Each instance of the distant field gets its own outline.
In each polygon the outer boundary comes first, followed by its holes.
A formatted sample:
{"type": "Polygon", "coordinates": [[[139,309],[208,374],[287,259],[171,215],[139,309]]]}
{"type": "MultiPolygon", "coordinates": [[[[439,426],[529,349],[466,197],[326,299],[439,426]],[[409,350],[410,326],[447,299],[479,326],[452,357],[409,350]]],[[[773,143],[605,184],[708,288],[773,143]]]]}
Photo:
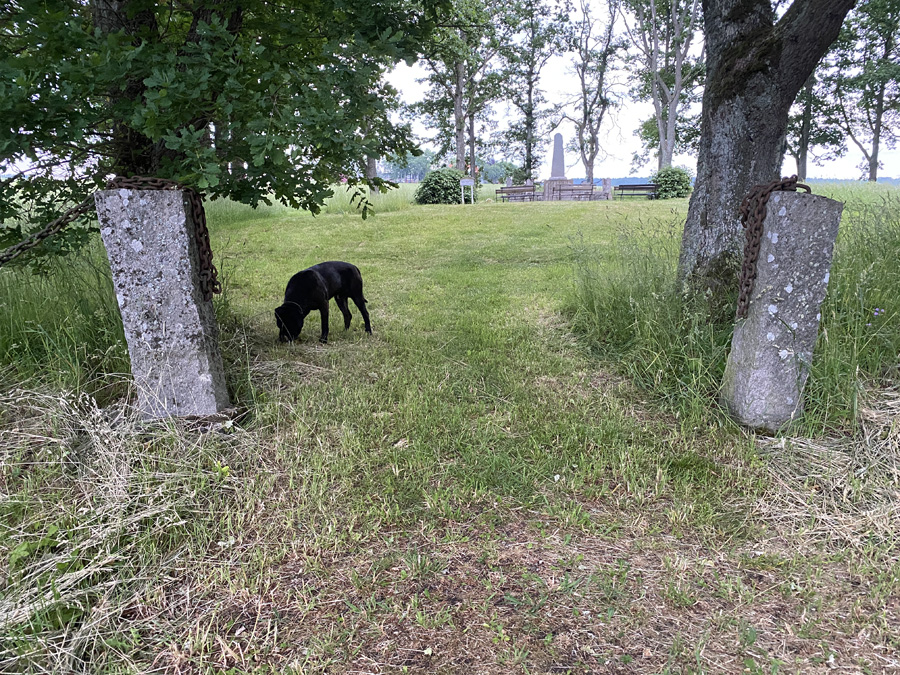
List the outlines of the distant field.
{"type": "MultiPolygon", "coordinates": [[[[127,359],[99,247],[42,279],[18,271],[0,272],[0,577],[0,672],[459,673],[624,672],[883,672],[900,665],[900,577],[895,462],[898,380],[889,351],[899,342],[896,276],[867,283],[900,238],[850,239],[900,230],[897,191],[834,188],[849,204],[845,268],[830,330],[853,338],[859,354],[880,354],[860,359],[857,409],[828,417],[847,397],[820,393],[821,420],[800,437],[770,441],[736,428],[717,407],[697,343],[651,330],[672,308],[663,280],[672,272],[688,200],[414,206],[408,184],[399,193],[375,197],[375,216],[364,221],[338,197],[320,216],[215,203],[208,206],[213,247],[226,291],[216,302],[230,391],[240,414],[234,423],[209,433],[181,422],[143,426],[126,411],[127,359]],[[358,315],[347,333],[333,311],[330,344],[318,345],[315,318],[298,344],[279,345],[272,312],[293,272],[330,258],[351,261],[362,270],[375,335],[365,335],[358,315]],[[864,319],[873,297],[889,312],[874,331],[841,303],[854,296],[864,319]],[[616,315],[592,314],[583,302],[586,285],[616,315]],[[670,377],[676,367],[701,379],[670,377]]],[[[690,316],[676,327],[713,341],[720,331],[690,316]]]]}

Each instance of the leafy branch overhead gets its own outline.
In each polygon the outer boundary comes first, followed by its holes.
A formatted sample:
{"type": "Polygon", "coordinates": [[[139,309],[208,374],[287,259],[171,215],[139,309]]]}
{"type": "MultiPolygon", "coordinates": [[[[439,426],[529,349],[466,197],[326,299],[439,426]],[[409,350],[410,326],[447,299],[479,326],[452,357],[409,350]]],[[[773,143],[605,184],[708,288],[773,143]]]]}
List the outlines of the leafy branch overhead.
{"type": "Polygon", "coordinates": [[[381,80],[385,70],[403,59],[411,62],[440,19],[444,0],[407,0],[327,2],[218,0],[195,3],[157,3],[146,0],[12,0],[0,26],[0,120],[0,176],[0,235],[16,236],[21,220],[45,221],[73,201],[80,201],[113,174],[148,175],[173,179],[204,190],[210,197],[226,197],[252,205],[272,200],[316,212],[341,176],[354,185],[363,179],[366,155],[404,154],[415,147],[408,126],[392,123],[388,113],[397,106],[397,93],[381,80]]]}

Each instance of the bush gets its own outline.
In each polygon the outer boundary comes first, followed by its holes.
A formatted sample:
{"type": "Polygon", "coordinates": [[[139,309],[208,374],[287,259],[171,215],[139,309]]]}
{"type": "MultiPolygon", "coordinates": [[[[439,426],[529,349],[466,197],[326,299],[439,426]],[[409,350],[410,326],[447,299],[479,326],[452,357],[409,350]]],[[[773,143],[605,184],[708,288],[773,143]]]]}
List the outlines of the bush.
{"type": "Polygon", "coordinates": [[[665,167],[651,177],[651,181],[659,186],[657,197],[660,199],[679,198],[687,196],[691,190],[691,176],[688,171],[680,167],[665,167]]]}
{"type": "MultiPolygon", "coordinates": [[[[461,193],[460,180],[467,176],[457,169],[446,168],[432,171],[425,176],[415,194],[414,200],[418,204],[459,204],[461,200],[461,193]]],[[[468,204],[469,196],[467,189],[466,200],[468,204]]],[[[477,196],[477,188],[475,191],[477,196]]]]}

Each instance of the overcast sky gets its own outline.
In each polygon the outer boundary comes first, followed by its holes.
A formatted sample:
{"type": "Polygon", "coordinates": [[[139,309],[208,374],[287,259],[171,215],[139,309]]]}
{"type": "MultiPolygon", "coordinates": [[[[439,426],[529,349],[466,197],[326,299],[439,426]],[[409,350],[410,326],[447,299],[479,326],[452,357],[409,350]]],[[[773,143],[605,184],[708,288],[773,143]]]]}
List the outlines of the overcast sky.
{"type": "MultiPolygon", "coordinates": [[[[595,168],[595,177],[649,176],[656,168],[656,157],[635,171],[631,167],[633,154],[640,149],[640,143],[634,133],[640,122],[654,115],[651,103],[627,103],[623,107],[614,112],[611,120],[605,122],[601,136],[606,159],[598,158],[595,168]]],[[[542,73],[542,86],[550,102],[566,101],[577,92],[577,81],[573,73],[571,57],[552,57],[542,73]]],[[[859,179],[862,153],[849,141],[845,157],[819,165],[809,161],[808,178],[859,179]]],[[[387,76],[391,84],[399,90],[405,103],[417,102],[424,94],[425,86],[415,81],[425,76],[425,70],[416,64],[412,68],[402,64],[387,76]]],[[[900,178],[900,149],[888,150],[882,145],[880,156],[883,166],[878,176],[900,178]]],[[[567,177],[577,178],[585,176],[584,166],[574,153],[566,152],[567,177]]],[[[697,160],[688,155],[675,156],[673,164],[687,167],[694,174],[697,160]]],[[[550,144],[539,174],[540,179],[549,178],[552,148],[550,144]]],[[[567,144],[574,136],[574,126],[565,122],[557,129],[567,144]]],[[[796,165],[792,157],[787,157],[781,174],[788,175],[796,173],[796,165]]],[[[507,112],[503,104],[495,106],[494,111],[502,126],[506,126],[507,112]]],[[[429,132],[422,124],[415,124],[414,129],[419,135],[428,136],[429,132]]],[[[624,91],[626,87],[624,82],[620,88],[624,91]]]]}

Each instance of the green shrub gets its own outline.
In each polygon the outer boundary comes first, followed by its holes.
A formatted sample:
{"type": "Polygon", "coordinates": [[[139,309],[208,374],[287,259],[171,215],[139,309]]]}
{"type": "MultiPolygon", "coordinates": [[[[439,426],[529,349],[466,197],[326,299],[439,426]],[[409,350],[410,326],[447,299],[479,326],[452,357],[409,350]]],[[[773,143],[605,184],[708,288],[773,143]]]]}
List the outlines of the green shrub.
{"type": "Polygon", "coordinates": [[[528,173],[524,167],[516,167],[512,172],[512,177],[514,185],[523,185],[529,177],[528,173]]]}
{"type": "Polygon", "coordinates": [[[661,199],[678,198],[685,197],[691,192],[691,177],[689,172],[683,168],[679,167],[665,167],[651,177],[651,181],[659,186],[657,197],[661,199]]]}
{"type": "MultiPolygon", "coordinates": [[[[461,200],[461,193],[460,180],[466,177],[460,170],[449,168],[431,171],[424,178],[415,194],[414,200],[418,204],[459,204],[461,200]]],[[[468,190],[465,200],[469,200],[468,190]]]]}

